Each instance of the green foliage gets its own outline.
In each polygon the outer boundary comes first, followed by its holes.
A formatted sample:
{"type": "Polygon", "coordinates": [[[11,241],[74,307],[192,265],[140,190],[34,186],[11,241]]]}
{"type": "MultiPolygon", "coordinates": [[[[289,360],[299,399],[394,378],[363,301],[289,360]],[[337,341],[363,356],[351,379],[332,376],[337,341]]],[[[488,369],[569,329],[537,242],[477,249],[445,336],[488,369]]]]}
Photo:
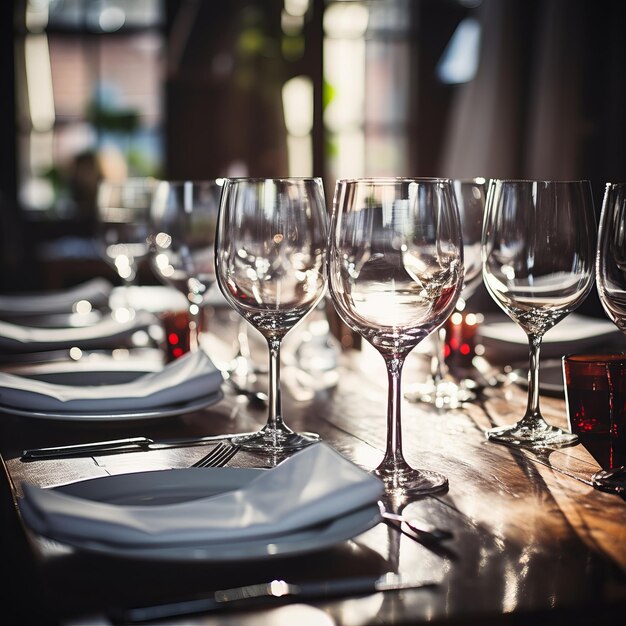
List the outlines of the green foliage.
{"type": "Polygon", "coordinates": [[[105,131],[131,134],[137,130],[140,126],[140,117],[138,111],[134,109],[110,108],[93,102],[88,106],[87,115],[88,121],[97,129],[105,131]]]}

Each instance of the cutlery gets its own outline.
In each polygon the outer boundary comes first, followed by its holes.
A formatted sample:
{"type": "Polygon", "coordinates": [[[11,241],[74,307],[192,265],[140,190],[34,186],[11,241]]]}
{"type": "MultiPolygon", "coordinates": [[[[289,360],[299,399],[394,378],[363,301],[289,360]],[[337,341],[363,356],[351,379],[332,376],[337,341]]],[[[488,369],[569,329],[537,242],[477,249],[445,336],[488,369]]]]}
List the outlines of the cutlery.
{"type": "Polygon", "coordinates": [[[222,467],[238,452],[241,446],[232,444],[228,442],[220,442],[217,446],[206,455],[192,465],[192,467],[200,467],[204,468],[211,467],[222,467]]]}
{"type": "Polygon", "coordinates": [[[79,444],[65,445],[52,447],[25,449],[22,454],[21,460],[39,460],[81,456],[88,456],[93,454],[156,450],[201,445],[228,440],[235,436],[241,436],[249,433],[241,433],[236,435],[230,434],[211,436],[200,436],[174,439],[156,440],[143,436],[79,444]]]}
{"type": "Polygon", "coordinates": [[[438,543],[447,539],[451,539],[453,535],[450,531],[426,525],[415,520],[408,519],[403,516],[391,512],[386,509],[382,501],[377,501],[381,515],[385,521],[389,525],[417,540],[423,543],[438,543]]]}
{"type": "Polygon", "coordinates": [[[147,621],[221,610],[238,606],[245,608],[262,604],[273,604],[302,600],[352,596],[397,590],[414,589],[435,586],[437,581],[407,580],[396,574],[388,573],[380,577],[361,577],[300,583],[290,583],[283,580],[274,580],[264,583],[216,591],[206,596],[171,603],[114,611],[114,618],[122,623],[142,623],[147,621]]]}
{"type": "Polygon", "coordinates": [[[247,389],[238,384],[237,382],[226,373],[222,372],[226,383],[230,385],[236,394],[242,396],[246,397],[251,404],[256,406],[259,408],[265,408],[268,403],[268,397],[266,393],[247,389]]]}

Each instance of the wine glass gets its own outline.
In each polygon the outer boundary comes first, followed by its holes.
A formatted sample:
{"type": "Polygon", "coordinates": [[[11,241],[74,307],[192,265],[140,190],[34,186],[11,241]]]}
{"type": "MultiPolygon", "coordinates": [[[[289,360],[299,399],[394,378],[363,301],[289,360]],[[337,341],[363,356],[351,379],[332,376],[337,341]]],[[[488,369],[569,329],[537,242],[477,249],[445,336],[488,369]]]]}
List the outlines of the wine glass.
{"type": "Polygon", "coordinates": [[[596,279],[599,297],[604,310],[611,321],[618,327],[621,332],[626,333],[626,183],[606,183],[600,219],[597,256],[596,279]]]}
{"type": "MultiPolygon", "coordinates": [[[[596,271],[596,281],[599,297],[606,314],[622,333],[626,333],[626,183],[607,183],[605,188],[599,226],[596,271]]],[[[613,413],[616,407],[614,386],[623,371],[623,367],[607,364],[607,379],[609,390],[609,397],[611,436],[616,442],[626,441],[626,434],[613,413]]],[[[620,492],[623,488],[625,467],[599,472],[593,476],[594,484],[605,490],[620,492]]]]}
{"type": "Polygon", "coordinates": [[[221,202],[216,245],[216,270],[218,283],[225,298],[242,317],[261,333],[267,342],[269,353],[269,413],[266,425],[257,433],[237,437],[232,440],[247,449],[274,454],[296,450],[319,440],[319,435],[312,433],[296,433],[286,425],[282,415],[280,380],[280,348],[283,337],[316,306],[325,293],[325,252],[328,218],[324,198],[322,181],[318,178],[292,178],[274,179],[232,178],[225,181],[221,202]]]}
{"type": "Polygon", "coordinates": [[[401,373],[407,354],[436,328],[442,324],[454,308],[463,280],[463,254],[460,219],[451,180],[436,178],[367,178],[337,181],[328,250],[328,278],[329,292],[338,314],[347,325],[371,344],[383,356],[388,374],[387,442],[384,458],[373,473],[383,480],[387,494],[394,499],[410,495],[431,493],[448,488],[447,478],[435,472],[412,468],[403,457],[401,430],[401,373]]]}
{"type": "Polygon", "coordinates": [[[524,415],[516,424],[491,429],[486,432],[487,438],[501,443],[533,447],[569,445],[577,441],[576,435],[548,424],[541,414],[539,398],[539,360],[541,343],[544,333],[579,306],[587,296],[593,285],[597,233],[591,187],[588,181],[557,182],[553,181],[491,179],[488,191],[482,242],[483,276],[488,292],[509,317],[527,333],[529,344],[528,404],[524,415]]]}
{"type": "Polygon", "coordinates": [[[193,351],[198,348],[202,308],[206,300],[209,289],[215,283],[214,248],[219,204],[223,179],[201,181],[160,181],[155,191],[150,213],[151,247],[150,255],[151,265],[158,278],[182,292],[188,299],[189,348],[193,351]]]}
{"type": "Polygon", "coordinates": [[[156,181],[151,178],[129,178],[122,180],[104,180],[98,185],[97,204],[97,232],[99,245],[104,259],[110,264],[117,273],[125,286],[133,285],[136,281],[138,262],[148,254],[148,234],[149,212],[156,181]]]}
{"type": "MultiPolygon", "coordinates": [[[[460,310],[474,293],[482,279],[481,241],[487,182],[485,178],[478,177],[467,179],[452,179],[460,215],[464,256],[464,283],[457,307],[460,310]]],[[[431,333],[429,338],[432,343],[431,374],[426,382],[412,385],[406,395],[408,400],[431,404],[436,406],[455,408],[463,403],[473,399],[475,395],[467,381],[457,381],[450,374],[445,362],[445,330],[443,326],[431,333]]]]}

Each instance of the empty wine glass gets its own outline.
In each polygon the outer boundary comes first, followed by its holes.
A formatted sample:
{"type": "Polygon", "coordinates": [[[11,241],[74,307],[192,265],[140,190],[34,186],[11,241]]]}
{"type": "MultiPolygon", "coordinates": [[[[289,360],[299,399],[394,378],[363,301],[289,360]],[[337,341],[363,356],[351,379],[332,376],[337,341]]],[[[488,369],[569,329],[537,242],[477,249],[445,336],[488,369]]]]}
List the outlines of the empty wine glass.
{"type": "MultiPolygon", "coordinates": [[[[607,183],[604,194],[599,227],[596,272],[596,282],[601,303],[606,314],[622,333],[626,333],[626,183],[607,183]]],[[[626,453],[626,433],[623,426],[613,413],[620,405],[615,400],[617,396],[616,391],[623,384],[618,379],[623,372],[623,368],[607,363],[607,380],[609,388],[610,426],[610,435],[616,447],[621,446],[620,452],[626,453]]],[[[604,490],[620,493],[624,491],[624,467],[599,472],[593,476],[594,484],[604,490]]]]}
{"type": "Polygon", "coordinates": [[[527,334],[529,343],[528,403],[525,414],[516,424],[490,429],[485,433],[488,439],[507,444],[534,446],[561,446],[576,443],[576,435],[547,424],[541,413],[539,398],[539,360],[541,343],[544,333],[579,306],[593,286],[597,231],[590,183],[586,181],[563,182],[522,180],[492,180],[489,185],[482,242],[483,276],[488,291],[496,302],[527,334]]]}
{"type": "Polygon", "coordinates": [[[219,179],[202,181],[160,181],[155,191],[150,213],[151,244],[150,259],[153,270],[162,282],[174,286],[188,298],[189,326],[189,345],[191,350],[198,349],[202,308],[205,303],[210,288],[215,282],[215,239],[219,204],[223,181],[219,179]]]}
{"type": "Polygon", "coordinates": [[[435,472],[412,468],[403,457],[401,430],[401,376],[403,364],[409,352],[445,320],[454,308],[463,280],[463,256],[460,220],[451,180],[424,178],[371,178],[337,181],[328,250],[328,279],[329,291],[338,314],[347,325],[371,344],[383,356],[388,372],[387,442],[383,460],[373,472],[384,481],[387,495],[395,499],[411,494],[425,494],[447,489],[447,478],[435,472]]]}
{"type": "Polygon", "coordinates": [[[135,283],[139,261],[148,254],[148,234],[149,212],[156,181],[150,178],[130,178],[122,180],[104,180],[99,184],[97,198],[97,237],[103,257],[116,271],[126,287],[135,283]]]}
{"type": "Polygon", "coordinates": [[[626,333],[626,183],[608,183],[605,188],[600,220],[597,256],[596,277],[599,297],[605,312],[622,333],[626,333]]]}
{"type": "Polygon", "coordinates": [[[319,440],[319,435],[311,433],[296,433],[286,425],[282,414],[280,380],[280,348],[283,337],[312,310],[325,294],[325,251],[328,220],[321,179],[313,178],[258,179],[236,178],[225,181],[221,202],[216,245],[216,267],[218,283],[226,299],[242,317],[261,333],[267,342],[269,351],[269,413],[267,423],[258,433],[238,437],[232,440],[246,448],[266,453],[277,454],[301,448],[319,440]]]}
{"type": "MultiPolygon", "coordinates": [[[[464,281],[458,308],[472,296],[482,279],[481,241],[487,182],[485,178],[472,178],[452,180],[460,216],[463,240],[464,262],[464,281]]],[[[407,399],[437,406],[454,408],[476,397],[468,381],[463,380],[459,381],[452,377],[445,363],[445,346],[446,332],[443,326],[432,333],[429,338],[432,343],[431,368],[429,380],[412,385],[406,395],[407,399]]]]}

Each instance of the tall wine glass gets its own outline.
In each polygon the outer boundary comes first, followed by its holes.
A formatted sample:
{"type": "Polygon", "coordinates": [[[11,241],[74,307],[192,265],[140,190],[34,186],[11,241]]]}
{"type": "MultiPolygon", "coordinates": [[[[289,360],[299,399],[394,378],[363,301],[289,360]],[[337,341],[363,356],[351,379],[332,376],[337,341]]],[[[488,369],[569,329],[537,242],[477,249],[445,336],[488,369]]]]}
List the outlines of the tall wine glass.
{"type": "Polygon", "coordinates": [[[202,181],[160,181],[155,191],[150,213],[151,247],[150,258],[152,267],[158,278],[182,292],[188,298],[189,324],[189,346],[192,351],[198,349],[201,314],[210,287],[215,283],[214,248],[219,204],[223,181],[219,179],[202,181]]]}
{"type": "Polygon", "coordinates": [[[99,184],[97,198],[97,236],[103,258],[114,268],[126,287],[135,283],[139,261],[148,254],[148,234],[149,212],[156,181],[151,178],[138,177],[121,180],[104,180],[99,184]]]}
{"type": "Polygon", "coordinates": [[[547,423],[541,414],[539,398],[539,360],[541,343],[544,333],[579,306],[593,286],[597,231],[590,183],[586,181],[563,182],[522,180],[492,180],[489,186],[482,242],[483,276],[488,291],[496,302],[527,334],[530,354],[527,409],[523,417],[513,425],[490,429],[485,433],[488,439],[507,444],[533,446],[561,446],[576,443],[577,436],[547,423]]]}
{"type": "MultiPolygon", "coordinates": [[[[606,183],[600,219],[596,269],[596,280],[599,297],[605,312],[622,333],[626,333],[626,183],[606,183]]],[[[620,379],[624,368],[607,363],[607,380],[609,389],[610,433],[614,446],[622,455],[626,453],[626,434],[624,427],[614,412],[622,410],[616,399],[616,390],[624,386],[620,379]]],[[[596,473],[593,478],[594,484],[604,490],[623,492],[625,466],[596,473]]]]}
{"type": "MultiPolygon", "coordinates": [[[[453,186],[458,205],[461,223],[464,257],[464,281],[458,308],[472,296],[482,279],[481,241],[487,186],[486,178],[453,179],[453,186]]],[[[445,362],[445,329],[443,326],[433,332],[429,337],[433,346],[431,358],[431,374],[428,381],[412,385],[406,395],[407,399],[437,406],[454,408],[474,398],[475,394],[466,381],[455,380],[450,374],[445,362]]]]}
{"type": "Polygon", "coordinates": [[[221,202],[216,245],[216,269],[218,283],[226,299],[242,317],[261,333],[267,341],[269,352],[269,413],[266,425],[257,433],[232,439],[246,448],[266,453],[279,454],[304,447],[319,440],[319,436],[312,433],[296,433],[286,425],[282,414],[280,382],[280,348],[283,337],[314,308],[325,293],[325,250],[328,220],[321,179],[313,178],[258,179],[235,178],[225,181],[221,202]]]}
{"type": "Polygon", "coordinates": [[[463,280],[463,255],[460,219],[451,181],[447,179],[421,178],[370,178],[338,181],[336,186],[328,251],[329,291],[338,314],[347,325],[371,344],[384,358],[388,375],[387,442],[383,460],[373,472],[384,481],[387,494],[394,498],[412,494],[425,494],[447,489],[447,477],[435,472],[411,468],[403,456],[401,429],[401,375],[404,362],[411,350],[446,320],[455,305],[463,280]]]}

